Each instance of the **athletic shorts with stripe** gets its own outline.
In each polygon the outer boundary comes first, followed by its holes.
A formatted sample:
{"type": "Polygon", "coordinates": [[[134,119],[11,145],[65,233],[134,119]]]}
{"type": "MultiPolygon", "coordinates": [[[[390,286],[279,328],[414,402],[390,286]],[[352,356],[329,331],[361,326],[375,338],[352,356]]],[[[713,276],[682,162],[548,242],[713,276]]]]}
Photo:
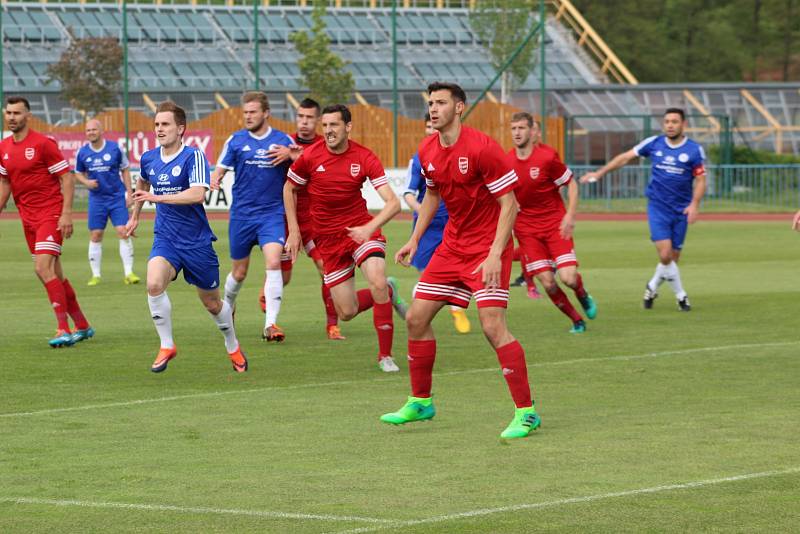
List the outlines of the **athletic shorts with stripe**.
{"type": "Polygon", "coordinates": [[[58,228],[58,223],[59,215],[54,217],[36,221],[23,221],[23,230],[30,253],[34,255],[39,254],[46,254],[56,256],[60,256],[63,242],[63,237],[58,228]]]}
{"type": "Polygon", "coordinates": [[[560,230],[556,229],[546,234],[515,234],[519,243],[524,259],[524,266],[526,274],[533,275],[547,271],[552,271],[569,266],[578,266],[577,260],[574,249],[574,240],[561,238],[560,230]]]}
{"type": "Polygon", "coordinates": [[[355,268],[360,266],[368,257],[375,256],[385,258],[386,240],[379,229],[372,234],[368,240],[361,244],[357,243],[350,238],[347,231],[342,231],[331,235],[317,236],[316,245],[322,258],[324,269],[324,283],[329,288],[336,286],[354,276],[355,268]]]}
{"type": "Polygon", "coordinates": [[[473,272],[486,258],[486,253],[475,255],[464,255],[454,251],[444,244],[437,248],[414,290],[414,298],[435,301],[445,301],[450,304],[465,308],[469,305],[471,298],[474,296],[478,308],[489,307],[507,307],[509,296],[509,283],[513,260],[513,241],[509,242],[501,257],[501,275],[499,288],[492,290],[486,290],[482,280],[483,271],[473,272]]]}
{"type": "Polygon", "coordinates": [[[315,233],[313,229],[313,225],[309,217],[304,219],[299,219],[298,222],[300,232],[303,246],[306,253],[313,261],[323,260],[317,246],[316,247],[315,233]]]}

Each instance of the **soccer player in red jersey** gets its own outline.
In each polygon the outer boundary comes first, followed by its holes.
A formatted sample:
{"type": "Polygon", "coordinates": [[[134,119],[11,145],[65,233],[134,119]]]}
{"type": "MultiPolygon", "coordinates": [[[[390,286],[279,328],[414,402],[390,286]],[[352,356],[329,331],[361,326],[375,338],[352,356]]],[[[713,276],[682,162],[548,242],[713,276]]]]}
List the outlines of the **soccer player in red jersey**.
{"type": "MultiPolygon", "coordinates": [[[[322,279],[321,292],[326,312],[326,329],[327,337],[332,340],[342,340],[347,339],[341,333],[338,323],[338,317],[329,288],[324,282],[324,270],[322,258],[315,242],[315,236],[310,211],[310,201],[308,190],[304,188],[296,190],[297,198],[297,217],[304,250],[314,263],[322,279]]],[[[296,111],[296,133],[290,135],[296,144],[292,147],[278,146],[273,147],[269,153],[276,165],[288,160],[297,161],[304,149],[321,142],[324,138],[315,132],[320,118],[321,106],[314,100],[306,97],[299,105],[296,111]]],[[[259,300],[265,310],[265,302],[262,294],[259,300]]]]}
{"type": "Polygon", "coordinates": [[[25,98],[14,96],[6,100],[4,112],[6,123],[13,135],[0,142],[0,213],[12,194],[18,208],[29,250],[34,257],[35,272],[44,286],[57,319],[57,331],[55,337],[49,340],[50,347],[70,346],[94,335],[94,331],[81,311],[74,289],[64,275],[60,257],[63,239],[71,236],[73,231],[72,210],[75,178],[54,140],[29,128],[30,106],[25,98]],[[68,316],[74,321],[75,332],[70,331],[68,316]]]}
{"type": "Polygon", "coordinates": [[[513,115],[511,121],[511,131],[514,148],[508,154],[508,160],[519,178],[519,186],[515,193],[521,208],[513,229],[524,255],[526,274],[538,278],[551,301],[573,322],[570,333],[583,333],[586,329],[585,321],[556,282],[554,274],[556,270],[562,283],[572,289],[589,319],[596,318],[597,309],[593,299],[584,288],[574,249],[573,235],[575,214],[578,202],[578,184],[573,180],[572,172],[561,160],[557,152],[551,147],[540,142],[540,126],[528,112],[520,112],[513,115]],[[568,205],[566,209],[560,193],[561,187],[568,187],[568,205]]]}
{"type": "Polygon", "coordinates": [[[378,339],[378,365],[385,372],[395,372],[399,370],[391,355],[393,336],[392,306],[398,297],[397,291],[391,289],[385,274],[385,254],[386,240],[380,229],[400,211],[400,202],[388,183],[383,166],[375,155],[367,148],[349,139],[352,123],[350,111],[345,105],[332,105],[323,109],[321,119],[325,142],[308,146],[290,168],[284,191],[284,201],[289,229],[286,250],[294,261],[301,245],[301,231],[297,214],[297,189],[307,187],[311,203],[310,212],[315,234],[315,242],[322,258],[324,269],[324,282],[330,290],[339,318],[348,321],[369,308],[373,308],[373,321],[378,339]],[[383,209],[373,217],[368,211],[360,189],[368,179],[385,203],[383,209]],[[369,289],[355,290],[354,272],[356,267],[360,267],[369,284],[369,289]]]}
{"type": "Polygon", "coordinates": [[[466,94],[457,84],[435,82],[428,87],[428,105],[433,127],[438,133],[423,140],[418,151],[421,167],[426,179],[427,189],[411,239],[395,254],[395,260],[407,266],[416,254],[419,242],[437,210],[441,199],[445,202],[450,216],[443,239],[423,273],[415,290],[414,299],[406,317],[408,332],[408,357],[412,394],[401,410],[381,416],[382,421],[396,425],[433,418],[436,413],[431,398],[432,373],[436,352],[436,343],[431,321],[446,303],[466,307],[474,295],[482,329],[496,353],[516,408],[515,417],[502,433],[501,438],[521,438],[538,428],[541,421],[534,408],[528,378],[524,350],[508,329],[506,316],[513,251],[511,233],[518,208],[514,193],[518,179],[498,143],[481,132],[461,125],[461,117],[466,105],[466,94]]]}

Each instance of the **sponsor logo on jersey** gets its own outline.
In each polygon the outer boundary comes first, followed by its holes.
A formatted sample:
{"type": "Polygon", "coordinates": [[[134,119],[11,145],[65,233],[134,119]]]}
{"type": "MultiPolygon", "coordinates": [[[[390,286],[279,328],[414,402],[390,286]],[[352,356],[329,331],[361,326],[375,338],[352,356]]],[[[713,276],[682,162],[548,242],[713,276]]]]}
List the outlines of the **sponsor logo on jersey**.
{"type": "Polygon", "coordinates": [[[35,154],[35,149],[31,147],[27,148],[26,148],[24,153],[25,157],[27,160],[31,160],[34,158],[35,154]]]}
{"type": "Polygon", "coordinates": [[[157,181],[160,183],[165,183],[169,182],[169,176],[165,173],[163,173],[159,175],[157,181]]]}
{"type": "Polygon", "coordinates": [[[683,163],[684,163],[688,162],[689,158],[688,154],[684,153],[682,153],[678,156],[678,160],[683,163]]]}
{"type": "Polygon", "coordinates": [[[675,157],[671,155],[667,155],[664,159],[665,163],[670,164],[674,164],[675,160],[675,157]]]}
{"type": "Polygon", "coordinates": [[[459,171],[463,174],[467,174],[468,170],[468,158],[466,157],[459,157],[458,162],[459,171]]]}
{"type": "Polygon", "coordinates": [[[540,169],[537,167],[531,167],[529,170],[530,175],[531,179],[535,180],[539,177],[540,169]]]}
{"type": "Polygon", "coordinates": [[[181,174],[181,168],[180,166],[176,166],[172,168],[171,172],[172,176],[177,177],[181,174]]]}
{"type": "Polygon", "coordinates": [[[262,148],[260,148],[256,150],[256,156],[259,157],[266,157],[267,155],[267,150],[262,148]]]}
{"type": "Polygon", "coordinates": [[[111,159],[111,158],[110,154],[107,154],[107,153],[103,155],[103,160],[106,161],[110,161],[111,159]]]}
{"type": "Polygon", "coordinates": [[[354,163],[350,165],[350,172],[353,177],[356,177],[359,173],[361,169],[361,168],[360,164],[354,163]]]}
{"type": "Polygon", "coordinates": [[[316,172],[324,172],[325,170],[324,166],[322,164],[317,167],[316,172]]]}

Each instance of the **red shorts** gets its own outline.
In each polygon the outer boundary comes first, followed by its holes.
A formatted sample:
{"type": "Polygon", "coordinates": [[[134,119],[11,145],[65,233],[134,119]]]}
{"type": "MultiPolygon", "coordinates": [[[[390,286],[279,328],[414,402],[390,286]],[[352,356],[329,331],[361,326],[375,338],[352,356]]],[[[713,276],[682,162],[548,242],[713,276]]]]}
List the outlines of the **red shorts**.
{"type": "Polygon", "coordinates": [[[463,255],[443,246],[437,248],[414,289],[414,298],[437,301],[444,301],[464,308],[468,307],[471,297],[475,297],[477,307],[507,307],[509,296],[509,282],[513,260],[513,247],[510,241],[509,245],[503,253],[501,259],[501,266],[500,288],[489,291],[484,288],[481,271],[472,274],[478,265],[486,259],[487,252],[476,255],[463,255]]]}
{"type": "Polygon", "coordinates": [[[299,222],[300,232],[303,246],[306,253],[313,261],[321,261],[322,257],[318,249],[314,238],[315,234],[313,230],[313,225],[309,219],[304,219],[299,222]]]}
{"type": "Polygon", "coordinates": [[[29,222],[23,221],[23,228],[28,247],[31,254],[47,254],[60,257],[63,240],[62,235],[58,228],[58,217],[50,219],[46,219],[34,222],[29,222]]]}
{"type": "Polygon", "coordinates": [[[324,282],[327,287],[333,287],[345,281],[354,276],[355,268],[359,266],[370,256],[378,254],[385,258],[386,240],[379,229],[371,235],[369,240],[361,244],[357,243],[350,238],[347,231],[344,230],[336,234],[321,236],[317,236],[316,245],[322,259],[324,268],[324,282]]]}
{"type": "Polygon", "coordinates": [[[550,233],[537,235],[531,234],[516,235],[524,256],[524,269],[527,274],[532,275],[547,271],[554,271],[559,268],[570,266],[578,266],[577,260],[574,249],[574,241],[570,239],[565,239],[560,236],[560,231],[556,229],[550,233]]]}

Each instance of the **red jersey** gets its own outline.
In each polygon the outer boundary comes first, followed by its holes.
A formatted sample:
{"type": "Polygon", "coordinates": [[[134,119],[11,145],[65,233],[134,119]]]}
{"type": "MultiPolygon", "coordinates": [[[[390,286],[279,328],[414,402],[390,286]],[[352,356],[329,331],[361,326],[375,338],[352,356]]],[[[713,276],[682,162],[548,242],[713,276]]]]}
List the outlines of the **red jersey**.
{"type": "Polygon", "coordinates": [[[494,240],[501,206],[495,199],[512,191],[517,186],[517,177],[499,144],[484,133],[463,125],[459,137],[455,144],[446,148],[441,145],[438,135],[427,136],[420,144],[418,153],[422,171],[429,189],[438,191],[447,207],[449,219],[444,232],[443,245],[461,254],[476,254],[487,253],[494,240]]]}
{"type": "Polygon", "coordinates": [[[21,218],[25,221],[34,222],[42,219],[60,216],[63,204],[63,199],[59,177],[71,171],[69,165],[60,151],[55,140],[31,129],[27,135],[21,142],[15,142],[12,135],[0,142],[0,175],[9,180],[14,201],[18,208],[21,218]]]}
{"type": "Polygon", "coordinates": [[[515,192],[520,208],[514,227],[516,233],[546,232],[558,229],[566,211],[563,199],[559,191],[560,187],[568,184],[572,177],[572,172],[561,160],[556,150],[548,145],[539,143],[535,145],[529,157],[523,161],[518,158],[513,148],[507,156],[519,179],[519,186],[515,192]]]}
{"type": "MultiPolygon", "coordinates": [[[[307,189],[303,188],[297,191],[297,214],[298,220],[305,219],[310,217],[310,200],[307,189]]],[[[299,146],[307,148],[322,141],[324,137],[315,133],[313,140],[304,140],[299,137],[298,133],[290,134],[290,138],[299,146]]]]}
{"type": "Polygon", "coordinates": [[[298,186],[307,187],[311,202],[311,218],[317,235],[327,235],[339,233],[347,227],[364,225],[372,219],[367,209],[366,200],[362,197],[361,188],[367,179],[376,190],[389,184],[383,166],[375,154],[365,147],[350,140],[348,148],[343,154],[332,154],[325,143],[317,143],[308,147],[288,171],[288,179],[298,186]]]}

